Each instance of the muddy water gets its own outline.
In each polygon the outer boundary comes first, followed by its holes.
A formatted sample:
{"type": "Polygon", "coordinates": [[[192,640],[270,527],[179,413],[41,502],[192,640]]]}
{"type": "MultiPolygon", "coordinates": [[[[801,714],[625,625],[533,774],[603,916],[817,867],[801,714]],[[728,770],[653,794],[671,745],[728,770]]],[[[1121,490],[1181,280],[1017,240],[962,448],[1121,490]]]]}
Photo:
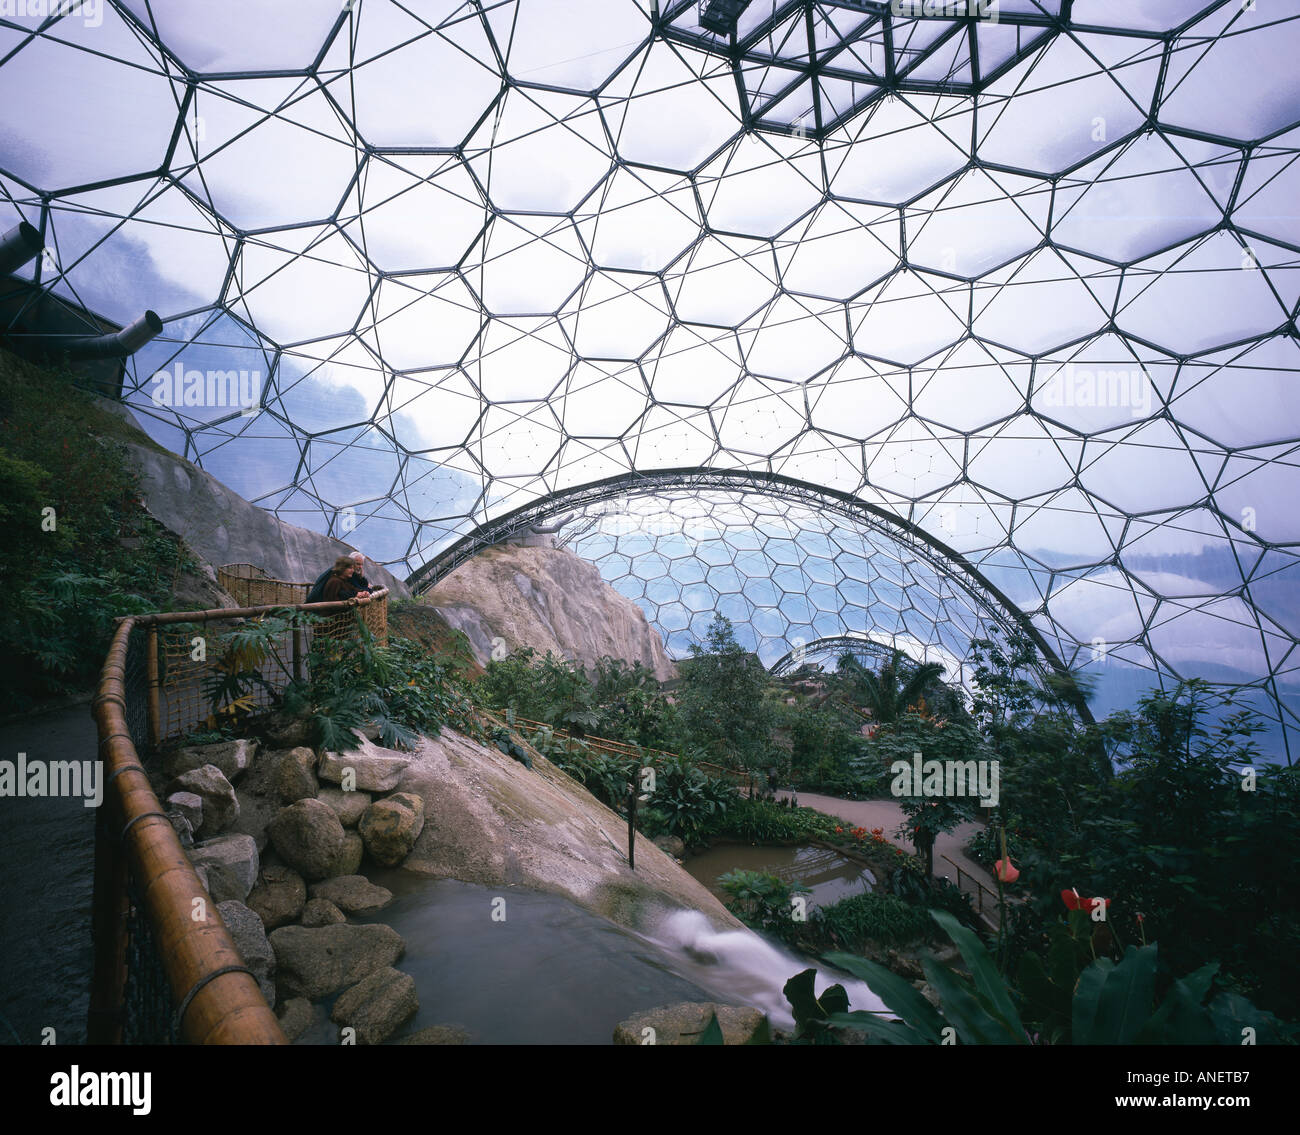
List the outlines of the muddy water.
{"type": "Polygon", "coordinates": [[[864,866],[833,851],[815,846],[787,847],[738,844],[718,844],[684,861],[686,870],[725,902],[728,897],[718,882],[719,877],[733,870],[746,870],[773,874],[787,882],[800,882],[811,889],[808,899],[810,906],[824,906],[872,888],[875,882],[873,874],[864,866]]]}

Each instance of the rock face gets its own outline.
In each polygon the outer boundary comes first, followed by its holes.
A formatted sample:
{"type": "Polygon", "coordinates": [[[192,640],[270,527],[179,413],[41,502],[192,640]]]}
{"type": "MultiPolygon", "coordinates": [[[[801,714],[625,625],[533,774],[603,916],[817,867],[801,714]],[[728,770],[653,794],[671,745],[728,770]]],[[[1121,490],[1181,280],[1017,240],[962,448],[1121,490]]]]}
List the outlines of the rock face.
{"type": "Polygon", "coordinates": [[[390,966],[399,959],[404,949],[403,939],[390,927],[379,924],[354,925],[340,924],[316,928],[288,926],[275,930],[269,937],[277,962],[277,984],[284,997],[320,998],[356,984],[376,971],[390,966]]]}
{"type": "Polygon", "coordinates": [[[468,561],[422,596],[452,627],[465,633],[480,665],[487,665],[496,639],[502,640],[509,651],[530,646],[543,656],[548,650],[560,656],[575,658],[590,668],[603,655],[644,664],[662,681],[677,675],[657,632],[652,629],[638,606],[605,583],[595,565],[562,549],[498,544],[468,561]]]}
{"type": "Polygon", "coordinates": [[[394,1043],[402,1045],[463,1045],[469,1042],[470,1036],[467,1030],[457,1025],[438,1025],[423,1029],[394,1043]]]}
{"type": "Polygon", "coordinates": [[[333,810],[315,799],[299,801],[281,810],[268,829],[272,846],[283,859],[307,880],[319,880],[338,873],[336,869],[347,848],[347,841],[344,830],[333,810]]]}
{"type": "Polygon", "coordinates": [[[393,894],[386,888],[373,884],[362,875],[348,875],[334,878],[313,885],[310,889],[311,898],[328,900],[345,913],[355,915],[368,915],[376,913],[389,905],[393,899],[393,894]]]}
{"type": "Polygon", "coordinates": [[[700,910],[717,929],[742,929],[741,925],[706,888],[648,839],[637,837],[635,873],[628,869],[626,855],[626,821],[600,803],[585,789],[532,749],[533,769],[444,727],[439,739],[422,738],[401,784],[402,791],[422,798],[427,822],[402,867],[430,877],[449,878],[491,886],[525,886],[566,896],[583,907],[631,929],[649,929],[669,909],[700,910]]]}
{"type": "Polygon", "coordinates": [[[217,903],[218,911],[246,965],[255,976],[264,997],[270,1006],[275,1004],[276,992],[274,981],[275,959],[261,919],[255,912],[241,902],[230,900],[217,903]]]}
{"type": "Polygon", "coordinates": [[[331,1020],[342,1026],[354,1028],[356,1043],[363,1045],[379,1045],[417,1012],[418,1002],[414,978],[389,967],[376,971],[342,994],[337,1000],[331,1012],[331,1020]]]}
{"type": "MultiPolygon", "coordinates": [[[[239,496],[210,475],[184,459],[151,443],[141,430],[141,444],[125,443],[140,474],[141,495],[147,511],[169,530],[183,538],[195,553],[210,564],[251,563],[265,570],[271,577],[296,582],[313,580],[336,559],[355,550],[343,542],[282,521],[239,496]]],[[[374,563],[367,569],[370,582],[387,587],[397,596],[409,596],[407,585],[374,563]]],[[[138,423],[123,409],[119,416],[138,428],[138,423]]]]}
{"type": "Polygon", "coordinates": [[[766,1016],[759,1010],[707,1003],[684,1002],[639,1013],[619,1024],[614,1031],[614,1045],[697,1045],[715,1012],[726,1045],[743,1045],[758,1041],[765,1030],[766,1016]]]}
{"type": "Polygon", "coordinates": [[[377,863],[384,866],[396,866],[410,853],[424,826],[424,806],[421,797],[412,794],[399,792],[371,804],[362,816],[358,828],[366,850],[377,863]]]}
{"type": "Polygon", "coordinates": [[[335,785],[345,784],[351,771],[352,787],[370,792],[388,792],[397,787],[403,773],[410,763],[410,756],[391,750],[383,749],[362,737],[360,748],[343,753],[326,752],[320,764],[319,778],[335,785]]]}
{"type": "Polygon", "coordinates": [[[302,913],[307,897],[307,887],[301,876],[288,867],[273,865],[264,867],[256,885],[247,897],[247,905],[261,918],[267,932],[296,921],[302,913]]]}
{"type": "Polygon", "coordinates": [[[231,826],[239,818],[239,802],[232,786],[226,776],[214,765],[205,765],[179,775],[168,784],[163,793],[164,797],[179,793],[189,793],[199,797],[202,803],[202,823],[195,833],[196,838],[202,840],[219,834],[231,826]]]}
{"type": "Polygon", "coordinates": [[[209,895],[218,904],[228,900],[245,901],[255,885],[259,868],[259,857],[255,841],[247,835],[231,834],[214,838],[196,846],[189,854],[194,867],[205,869],[209,895]]]}

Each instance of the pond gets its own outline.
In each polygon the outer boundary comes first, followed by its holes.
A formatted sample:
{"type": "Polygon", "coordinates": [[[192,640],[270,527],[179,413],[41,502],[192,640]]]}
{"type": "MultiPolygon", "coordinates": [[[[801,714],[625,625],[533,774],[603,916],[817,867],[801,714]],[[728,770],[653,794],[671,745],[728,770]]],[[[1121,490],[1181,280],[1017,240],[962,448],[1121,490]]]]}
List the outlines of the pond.
{"type": "Polygon", "coordinates": [[[720,843],[686,859],[684,865],[688,872],[725,902],[729,898],[717,880],[734,869],[770,873],[789,883],[799,882],[810,888],[809,906],[825,906],[872,888],[877,880],[868,867],[831,849],[815,846],[758,846],[734,843],[720,843]]]}

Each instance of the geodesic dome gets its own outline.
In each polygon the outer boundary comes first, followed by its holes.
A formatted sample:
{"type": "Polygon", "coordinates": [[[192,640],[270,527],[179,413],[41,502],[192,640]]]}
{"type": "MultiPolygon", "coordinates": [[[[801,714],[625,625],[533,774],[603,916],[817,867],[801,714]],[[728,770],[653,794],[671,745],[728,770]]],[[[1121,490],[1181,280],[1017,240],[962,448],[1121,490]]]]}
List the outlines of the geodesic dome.
{"type": "Polygon", "coordinates": [[[37,225],[48,249],[26,274],[43,291],[122,323],[152,307],[166,331],[130,361],[121,395],[156,438],[285,520],[345,537],[400,573],[423,573],[449,549],[522,509],[552,517],[586,501],[572,544],[645,608],[677,650],[718,606],[770,663],[803,640],[854,632],[957,668],[988,621],[1031,625],[1046,655],[1100,675],[1102,708],[1128,703],[1141,687],[1193,677],[1250,686],[1276,753],[1289,753],[1300,709],[1296,378],[1300,15],[1278,0],[1006,0],[992,4],[682,0],[303,0],[288,6],[253,0],[3,0],[0,4],[0,88],[13,112],[0,127],[0,223],[37,225]]]}

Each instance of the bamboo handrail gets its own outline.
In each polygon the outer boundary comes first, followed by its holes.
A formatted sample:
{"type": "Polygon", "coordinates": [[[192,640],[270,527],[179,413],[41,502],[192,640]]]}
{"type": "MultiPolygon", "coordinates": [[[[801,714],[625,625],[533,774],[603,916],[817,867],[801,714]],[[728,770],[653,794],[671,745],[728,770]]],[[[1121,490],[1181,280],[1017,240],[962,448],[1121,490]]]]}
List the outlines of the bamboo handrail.
{"type": "MultiPolygon", "coordinates": [[[[115,630],[92,709],[98,726],[108,788],[104,802],[120,827],[109,835],[107,855],[123,857],[137,881],[141,903],[156,940],[160,959],[173,994],[175,1012],[184,1009],[178,1025],[185,1040],[195,1044],[287,1044],[287,1039],[235,945],[185,853],[152,788],[129,735],[125,714],[125,665],[130,635],[137,622],[150,623],[147,617],[122,619],[115,630]],[[203,900],[205,918],[194,920],[195,899],[203,900]]],[[[96,987],[92,992],[92,1005],[101,1031],[116,1015],[124,984],[119,937],[112,958],[96,968],[96,987]]],[[[120,1023],[101,1033],[99,1039],[118,1039],[120,1023]]],[[[114,926],[114,912],[100,910],[101,925],[114,926]]],[[[97,901],[112,904],[118,897],[110,894],[97,901]]],[[[122,874],[106,866],[106,875],[122,874]]]]}

